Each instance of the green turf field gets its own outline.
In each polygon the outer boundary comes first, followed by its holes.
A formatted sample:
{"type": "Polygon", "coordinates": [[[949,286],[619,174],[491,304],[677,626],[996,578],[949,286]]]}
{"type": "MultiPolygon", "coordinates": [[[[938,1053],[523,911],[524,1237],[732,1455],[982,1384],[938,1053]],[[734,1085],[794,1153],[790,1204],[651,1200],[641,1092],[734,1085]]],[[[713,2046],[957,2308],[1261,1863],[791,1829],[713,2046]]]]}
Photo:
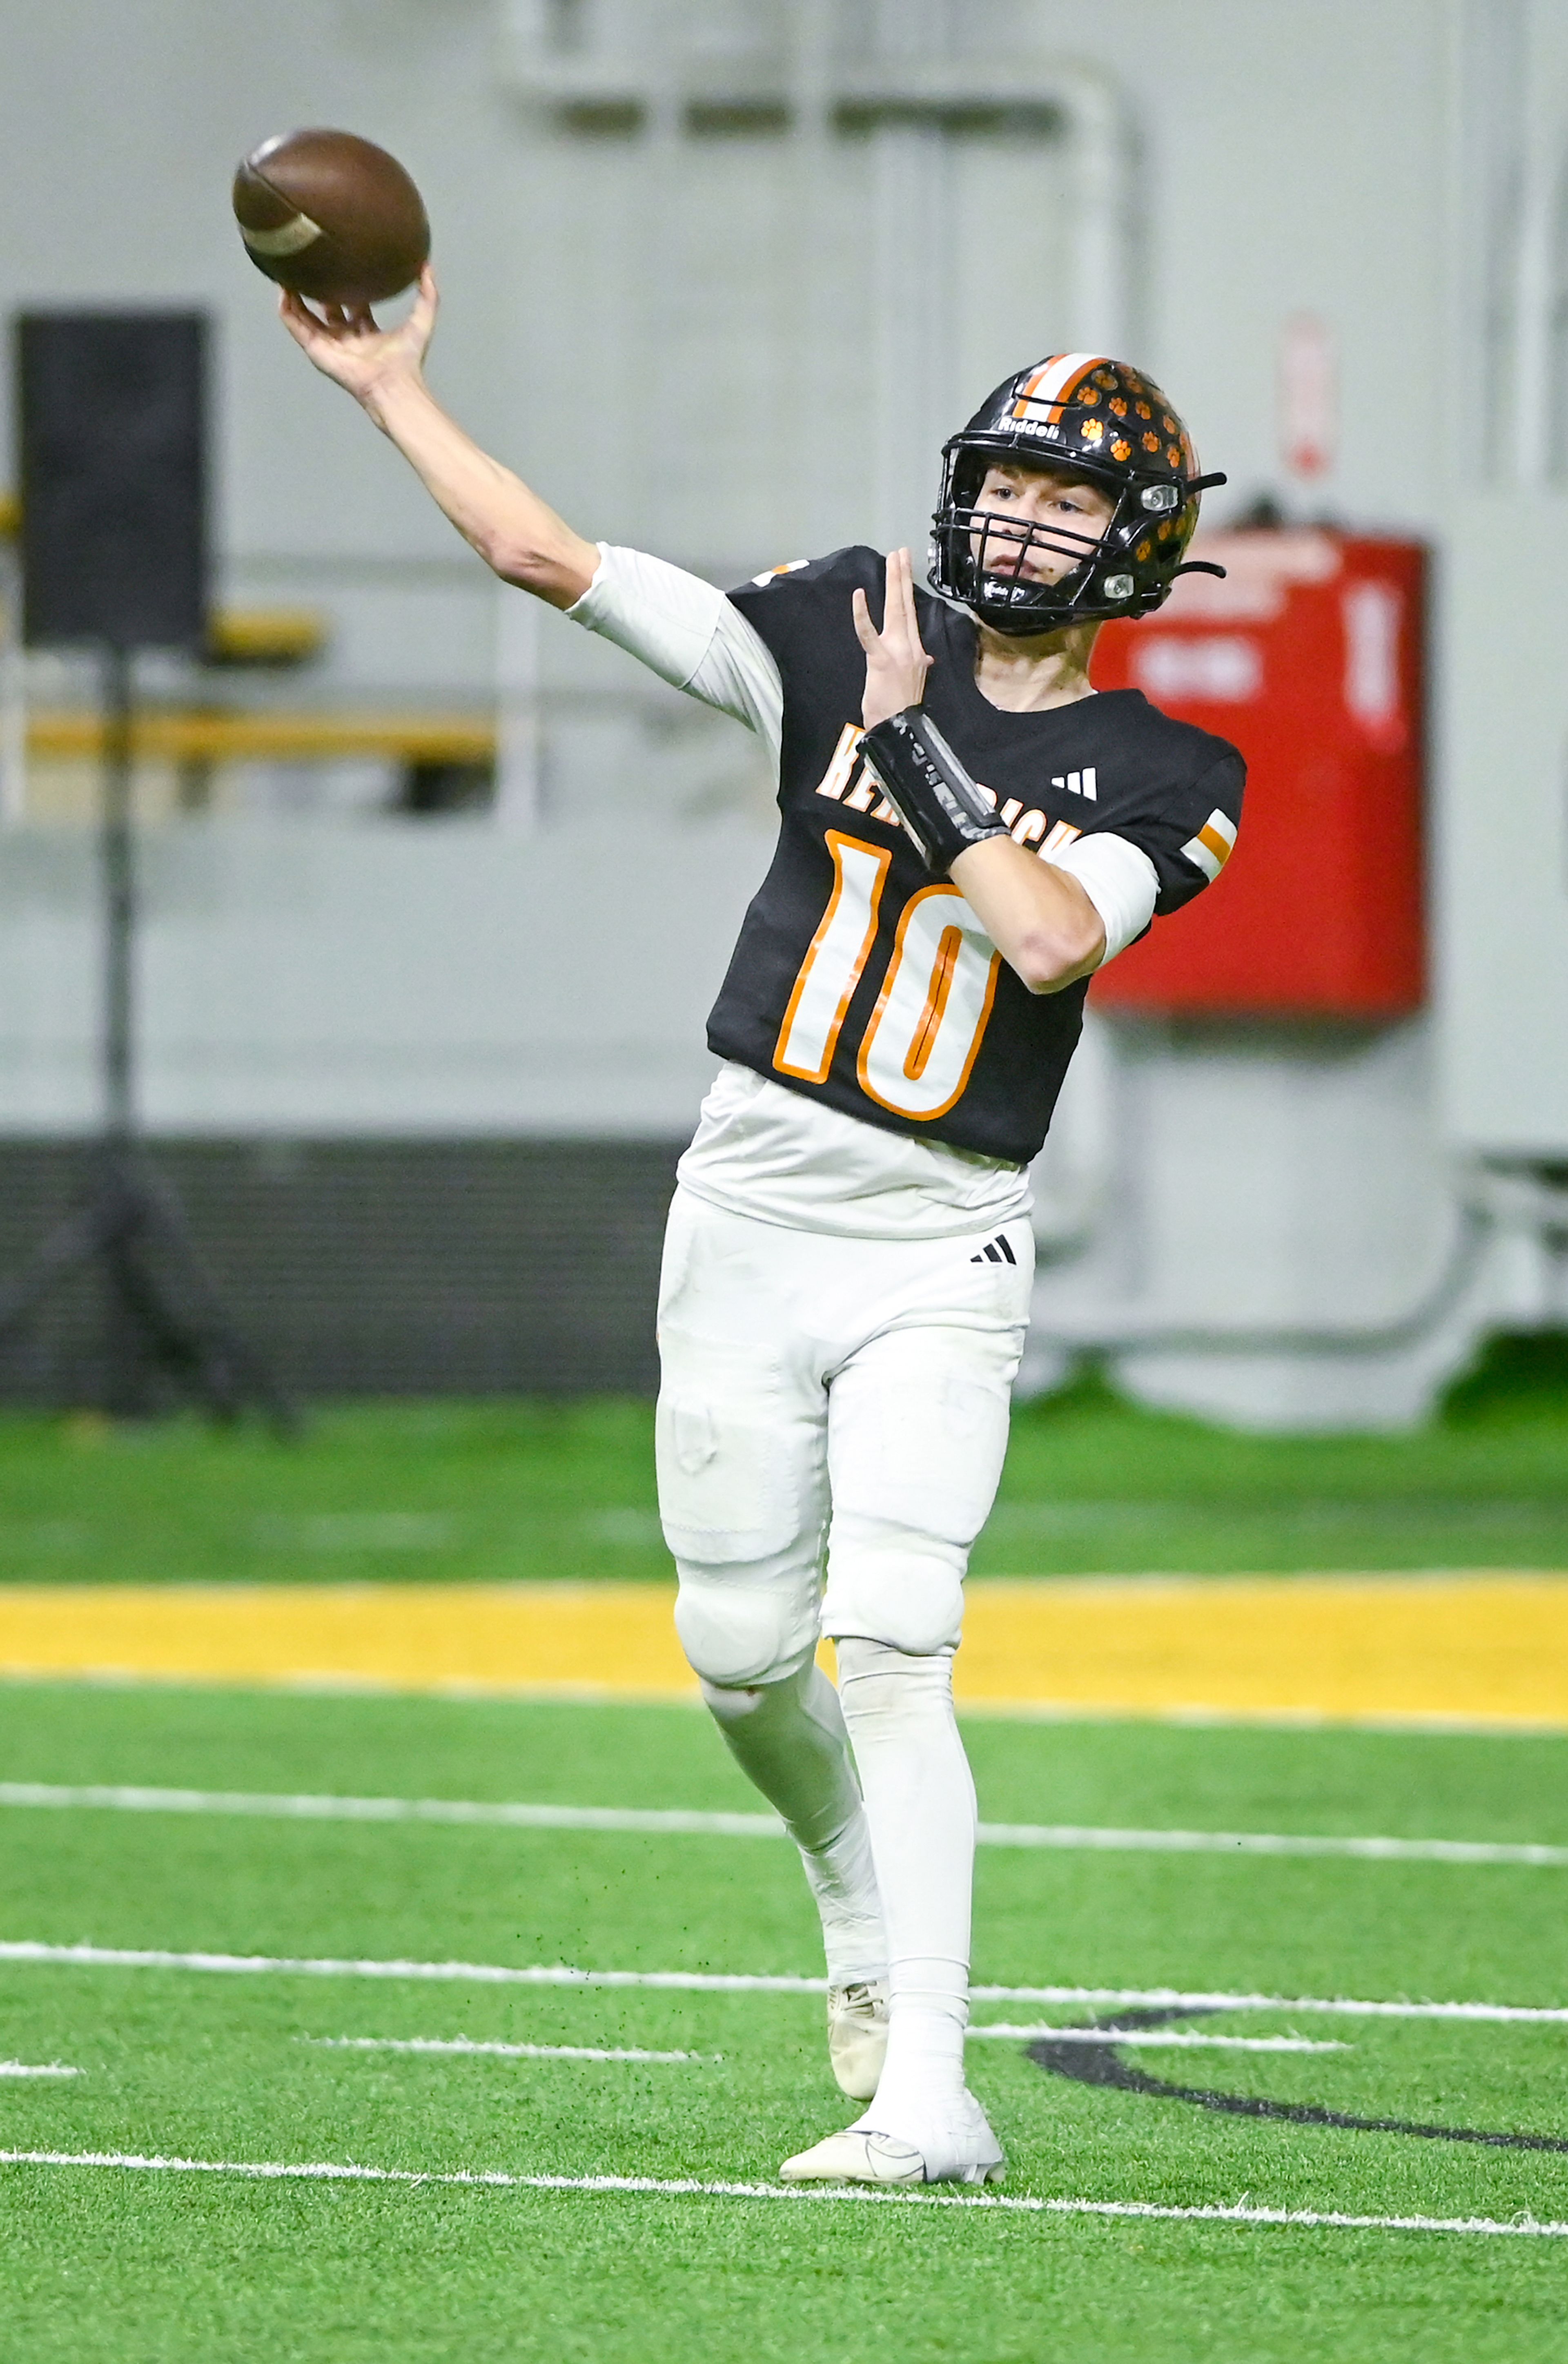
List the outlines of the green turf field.
{"type": "MultiPolygon", "coordinates": [[[[1568,2240],[944,2208],[931,2203],[290,2180],[16,2164],[0,2167],[0,2351],[9,2359],[482,2359],[856,2364],[879,2355],[1024,2364],[1251,2364],[1270,2358],[1528,2364],[1568,2355],[1568,2240]]],[[[828,2077],[815,1996],[67,1965],[0,1961],[0,2058],[81,2069],[74,2078],[0,2079],[0,2149],[458,2173],[768,2183],[779,2158],[849,2114],[828,2077]],[[337,2048],[318,2038],[452,2039],[690,2054],[661,2062],[337,2048]]],[[[810,1976],[818,1967],[805,1887],[783,1841],[0,1806],[4,1939],[184,1952],[810,1976]]],[[[982,1849],[976,1976],[987,1982],[1564,2005],[1564,1868],[982,1849]]],[[[0,1780],[746,1810],[754,1805],[698,1713],[689,1711],[18,1685],[0,1692],[0,1780]]],[[[1568,1843],[1568,1741],[986,1721],[969,1729],[985,1817],[1000,1820],[1568,1843]]],[[[1014,2039],[973,2043],[973,2073],[1012,2155],[1007,2196],[1393,2216],[1568,2220],[1568,2154],[1258,2119],[1051,2073],[1014,2039]]],[[[1568,2139],[1568,2025],[1233,2011],[1180,2018],[1185,2032],[1299,2035],[1338,2051],[1128,2050],[1108,2056],[1167,2083],[1362,2116],[1568,2139]]],[[[1086,2023],[1084,2006],[991,2001],[976,2021],[1086,2023]]]]}
{"type": "MultiPolygon", "coordinates": [[[[194,1420],[125,1429],[87,1419],[0,1417],[0,1581],[524,1579],[541,1577],[667,1578],[653,1500],[651,1405],[590,1399],[577,1403],[383,1404],[322,1410],[296,1444],[250,1431],[217,1434],[194,1420]]],[[[1412,1435],[1301,1438],[1252,1437],[1135,1410],[1091,1383],[1018,1412],[1001,1497],[972,1562],[976,1575],[1568,1567],[1568,1350],[1551,1342],[1502,1349],[1451,1400],[1447,1418],[1412,1435]]]]}
{"type": "MultiPolygon", "coordinates": [[[[592,2364],[855,2364],[882,2356],[975,2364],[1527,2364],[1568,2358],[1568,2239],[843,2200],[222,2174],[0,2163],[0,2358],[24,2364],[571,2358],[592,2364]]],[[[0,2150],[453,2175],[773,2185],[777,2160],[851,2113],[828,2078],[816,1995],[0,1959],[0,2062],[80,2069],[75,2077],[0,2076],[0,2150]],[[344,2047],[343,2037],[688,2054],[664,2060],[344,2047]]],[[[819,1968],[805,1886],[780,1840],[0,1803],[0,1941],[162,1953],[810,1978],[819,1968]]],[[[331,1408],[295,1446],[185,1422],[119,1430],[88,1420],[0,1418],[0,1581],[667,1577],[653,1516],[648,1407],[592,1402],[331,1408]]],[[[1568,2023],[1192,2009],[1168,2022],[1176,2032],[1338,2045],[1307,2052],[974,2042],[972,2073],[1010,2149],[1008,2200],[1516,2222],[1568,2220],[1568,2151],[1297,2122],[1246,2103],[1568,2144],[1568,2023]],[[1147,2089],[1151,2079],[1241,2105],[1224,2111],[1147,2089]]],[[[1254,1439],[1135,1411],[1088,1384],[1018,1415],[1003,1496],[974,1564],[990,1574],[1568,1566],[1568,1398],[1561,1346],[1496,1355],[1428,1431],[1399,1438],[1254,1439]]],[[[984,1847],[979,1864],[976,1979],[993,1985],[1567,2007],[1568,1866],[984,1847]]],[[[689,1710],[16,1683],[0,1687],[0,1782],[754,1812],[703,1716],[689,1710]]],[[[1568,1845],[1568,1740],[982,1719],[968,1728],[986,1819],[1003,1822],[1568,1845]]],[[[976,2022],[1087,2025],[1091,2004],[992,1998],[976,2022]]]]}

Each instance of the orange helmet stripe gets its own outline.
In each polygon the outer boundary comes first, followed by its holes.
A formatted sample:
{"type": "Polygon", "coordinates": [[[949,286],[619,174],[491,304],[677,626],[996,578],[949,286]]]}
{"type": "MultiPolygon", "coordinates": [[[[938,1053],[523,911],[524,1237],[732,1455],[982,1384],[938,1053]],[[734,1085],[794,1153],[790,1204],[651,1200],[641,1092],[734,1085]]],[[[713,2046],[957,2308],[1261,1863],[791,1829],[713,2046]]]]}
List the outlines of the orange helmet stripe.
{"type": "Polygon", "coordinates": [[[1049,357],[1032,374],[1013,405],[1013,418],[1025,419],[1037,406],[1047,406],[1047,423],[1059,423],[1063,407],[1085,377],[1096,367],[1106,365],[1109,357],[1100,354],[1077,352],[1049,357]]]}

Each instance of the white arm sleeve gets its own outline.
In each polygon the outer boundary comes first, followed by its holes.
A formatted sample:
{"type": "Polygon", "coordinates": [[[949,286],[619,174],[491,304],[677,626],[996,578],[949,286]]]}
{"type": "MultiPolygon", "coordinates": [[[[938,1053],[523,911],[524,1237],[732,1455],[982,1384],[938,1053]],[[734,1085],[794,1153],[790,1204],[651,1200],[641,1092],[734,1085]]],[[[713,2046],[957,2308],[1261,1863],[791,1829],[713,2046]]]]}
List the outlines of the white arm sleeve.
{"type": "Polygon", "coordinates": [[[600,562],[590,586],[565,613],[573,620],[628,651],[665,681],[749,726],[768,747],[776,765],[782,737],[783,687],[775,659],[754,629],[723,594],[706,582],[664,561],[633,550],[599,543],[600,562]]]}
{"type": "Polygon", "coordinates": [[[1107,831],[1082,837],[1051,857],[1052,864],[1075,877],[1100,915],[1107,942],[1102,966],[1140,935],[1152,918],[1158,891],[1158,877],[1150,855],[1126,839],[1107,831]]]}

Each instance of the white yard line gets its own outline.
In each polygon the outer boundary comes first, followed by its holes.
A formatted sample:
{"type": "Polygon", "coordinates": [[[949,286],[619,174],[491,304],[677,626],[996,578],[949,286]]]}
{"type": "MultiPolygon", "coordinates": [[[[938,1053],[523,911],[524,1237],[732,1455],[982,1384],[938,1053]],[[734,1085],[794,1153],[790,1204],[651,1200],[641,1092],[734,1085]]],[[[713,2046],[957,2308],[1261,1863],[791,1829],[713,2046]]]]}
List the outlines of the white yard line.
{"type": "Polygon", "coordinates": [[[1470,2001],[1365,2000],[1340,1997],[1280,1997],[1262,1993],[1165,1989],[1098,1989],[1076,1987],[1035,1988],[976,1985],[971,1990],[974,2002],[1029,2002],[1098,2009],[1135,2006],[1196,2011],[1234,2011],[1513,2024],[1568,2024],[1568,2008],[1501,2004],[1470,2001]]]}
{"type": "Polygon", "coordinates": [[[306,2037],[297,2040],[318,2047],[400,2054],[485,2055],[521,2058],[553,2058],[611,2062],[714,2065],[720,2057],[679,2050],[657,2050],[636,2047],[607,2047],[482,2041],[462,2037],[450,2039],[420,2038],[391,2039],[361,2036],[306,2037]]]}
{"type": "MultiPolygon", "coordinates": [[[[290,1957],[3,1940],[0,1944],[0,1964],[492,1984],[541,1987],[636,1989],[704,1992],[821,1994],[827,1987],[822,1977],[586,1968],[562,1965],[517,1966],[446,1961],[342,1957],[290,1957]]],[[[1258,1992],[981,1984],[971,1989],[974,2002],[1019,2002],[1087,2007],[1142,2006],[1197,2011],[1253,2011],[1496,2023],[1568,2024],[1568,2007],[1512,2005],[1473,2001],[1384,2000],[1286,1997],[1258,1992]]]]}
{"type": "MultiPolygon", "coordinates": [[[[295,2040],[320,2048],[407,2054],[490,2055],[506,2057],[576,2059],[588,2061],[714,2065],[722,2057],[686,2051],[482,2041],[464,2037],[390,2039],[363,2036],[300,2037],[295,2040]]],[[[972,2035],[996,2039],[1050,2038],[1061,2042],[1156,2047],[1200,2047],[1258,2052],[1317,2053],[1353,2048],[1340,2041],[1318,2041],[1287,2035],[1258,2038],[1178,2031],[1148,2030],[1122,2032],[1095,2028],[995,2024],[972,2028],[972,2035]]],[[[73,2071],[14,2070],[22,2074],[78,2073],[73,2071]]]]}
{"type": "Polygon", "coordinates": [[[558,1965],[524,1966],[366,1958],[279,1957],[214,1953],[106,1947],[86,1944],[61,1946],[25,1941],[0,1942],[0,1963],[184,1971],[579,1988],[650,1988],[685,1991],[823,1993],[827,1980],[815,1977],[647,1971],[594,1970],[558,1965]]]}
{"type": "Polygon", "coordinates": [[[373,1823],[413,1823],[773,1839],[785,1836],[784,1823],[772,1814],[607,1808],[428,1799],[228,1792],[121,1786],[64,1786],[0,1782],[0,1808],[98,1809],[121,1812],[373,1823]]]}
{"type": "Polygon", "coordinates": [[[1352,2047],[1340,2041],[1318,2041],[1287,2035],[1257,2038],[1183,2031],[1148,2030],[1121,2031],[1105,2028],[1064,2027],[1048,2024],[1017,2024],[999,2023],[972,2026],[968,2033],[974,2037],[1025,2040],[1048,2039],[1060,2043],[1094,2044],[1150,2048],[1213,2048],[1253,2052],[1318,2053],[1352,2047]]]}
{"type": "MultiPolygon", "coordinates": [[[[408,1823],[770,1839],[784,1837],[784,1823],[771,1814],[316,1794],[229,1792],[117,1785],[64,1785],[0,1782],[0,1807],[377,1823],[408,1823]]],[[[980,1845],[1011,1849],[1317,1857],[1568,1869],[1568,1845],[1426,1838],[1133,1829],[1095,1826],[981,1823],[980,1845]]]]}
{"type": "MultiPolygon", "coordinates": [[[[721,2057],[685,2051],[480,2041],[462,2037],[389,2039],[364,2036],[304,2037],[295,2040],[321,2048],[412,2054],[491,2055],[507,2057],[715,2065],[721,2057]]],[[[1157,2047],[1206,2047],[1244,2051],[1315,2053],[1353,2048],[1342,2042],[1312,2040],[1293,2036],[1248,2037],[1175,2031],[1118,2031],[1043,2024],[1015,2025],[997,2024],[972,2028],[972,2035],[992,2038],[1029,2039],[1049,2037],[1062,2042],[1157,2047]]],[[[13,2073],[40,2074],[78,2072],[29,2070],[13,2073]]]]}
{"type": "Polygon", "coordinates": [[[1568,1868],[1568,1846],[1531,1844],[1366,1836],[1118,1829],[1100,1827],[982,1824],[980,1844],[1008,1848],[1304,1857],[1475,1865],[1507,1865],[1557,1868],[1568,1868]]]}
{"type": "Polygon", "coordinates": [[[83,2073],[79,2068],[58,2063],[34,2065],[14,2060],[0,2060],[0,2079],[47,2079],[73,2078],[83,2073]]]}
{"type": "Polygon", "coordinates": [[[951,2208],[1014,2213],[1347,2230],[1439,2233],[1501,2237],[1566,2238],[1568,2223],[1523,2216],[1503,2221],[1482,2217],[1385,2216],[1268,2208],[1246,2204],[1183,2206],[1136,2202],[932,2191],[890,2191],[845,2186],[813,2187],[609,2176],[573,2177],[517,2174],[496,2170],[425,2171],[338,2163],[233,2162],[117,2153],[81,2153],[0,2150],[0,2165],[109,2169],[160,2172],[228,2175],[258,2180],[314,2180],[450,2186],[550,2191],[951,2208]]]}

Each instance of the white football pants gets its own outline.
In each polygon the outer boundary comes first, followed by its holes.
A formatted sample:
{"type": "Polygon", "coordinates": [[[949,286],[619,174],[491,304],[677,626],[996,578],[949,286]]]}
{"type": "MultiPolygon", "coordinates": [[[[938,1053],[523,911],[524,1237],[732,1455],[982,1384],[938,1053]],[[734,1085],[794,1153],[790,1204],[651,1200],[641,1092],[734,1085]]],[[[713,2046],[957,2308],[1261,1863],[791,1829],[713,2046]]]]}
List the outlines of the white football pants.
{"type": "Polygon", "coordinates": [[[940,1241],[862,1241],[788,1229],[727,1213],[681,1189],[670,1214],[661,1297],[662,1389],[656,1430],[662,1518],[681,1579],[675,1616],[681,1640],[732,1755],[794,1833],[822,1921],[829,1988],[887,1979],[890,2034],[882,2080],[863,2124],[925,2146],[941,2134],[962,2090],[974,1829],[974,1793],[952,1712],[951,1677],[969,1549],[990,1508],[1005,1455],[1011,1386],[1021,1353],[1034,1257],[1029,1225],[940,1241]],[[839,1640],[842,1704],[813,1660],[820,1634],[839,1640]]]}
{"type": "Polygon", "coordinates": [[[908,1242],[858,1239],[785,1228],[731,1214],[678,1188],[669,1219],[661,1286],[657,1460],[662,1528],[681,1578],[675,1621],[689,1663],[708,1684],[731,1689],[779,1683],[809,1665],[821,1635],[863,1637],[913,1656],[952,1651],[959,1641],[967,1554],[992,1505],[1006,1448],[1011,1389],[1022,1350],[1032,1279],[1033,1239],[1027,1219],[980,1234],[908,1242]]]}

